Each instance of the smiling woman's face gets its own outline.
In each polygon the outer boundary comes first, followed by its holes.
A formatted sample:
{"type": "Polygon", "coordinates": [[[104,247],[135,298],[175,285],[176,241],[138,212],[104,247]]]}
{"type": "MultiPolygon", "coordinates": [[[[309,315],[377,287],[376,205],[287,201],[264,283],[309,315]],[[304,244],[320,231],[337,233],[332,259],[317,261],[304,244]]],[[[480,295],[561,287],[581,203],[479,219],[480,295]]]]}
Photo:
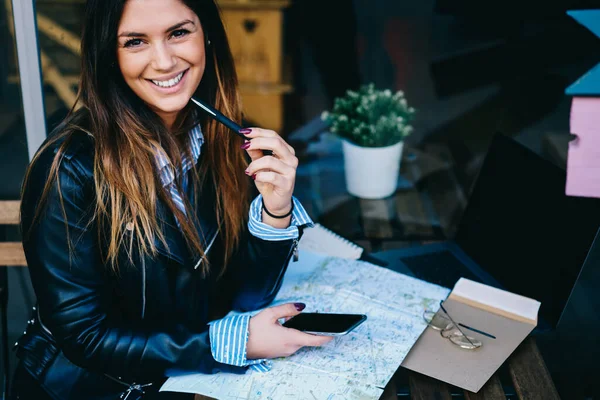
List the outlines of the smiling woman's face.
{"type": "Polygon", "coordinates": [[[180,0],[129,0],[126,4],[118,29],[118,49],[117,54],[120,71],[127,85],[152,109],[161,117],[168,127],[172,125],[178,113],[186,106],[199,84],[204,73],[206,60],[205,56],[204,35],[198,16],[180,0]]]}

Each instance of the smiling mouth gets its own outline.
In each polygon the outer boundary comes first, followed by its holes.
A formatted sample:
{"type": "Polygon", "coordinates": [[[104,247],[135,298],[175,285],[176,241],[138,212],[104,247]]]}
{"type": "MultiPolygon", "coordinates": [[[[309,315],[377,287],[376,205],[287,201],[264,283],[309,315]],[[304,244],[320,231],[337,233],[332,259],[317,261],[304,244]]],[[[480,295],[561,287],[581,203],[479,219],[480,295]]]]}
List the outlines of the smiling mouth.
{"type": "Polygon", "coordinates": [[[174,78],[171,79],[166,81],[150,80],[149,81],[153,83],[155,85],[162,88],[170,88],[175,86],[180,82],[183,77],[188,71],[189,69],[182,72],[174,78]]]}

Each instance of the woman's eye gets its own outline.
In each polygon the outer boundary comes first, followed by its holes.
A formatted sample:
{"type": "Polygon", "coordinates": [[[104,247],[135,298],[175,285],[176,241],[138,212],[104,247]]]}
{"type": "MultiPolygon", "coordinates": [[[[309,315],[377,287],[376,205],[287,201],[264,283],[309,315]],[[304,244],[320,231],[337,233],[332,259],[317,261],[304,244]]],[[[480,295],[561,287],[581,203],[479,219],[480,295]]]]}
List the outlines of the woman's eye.
{"type": "Polygon", "coordinates": [[[186,29],[179,29],[172,32],[172,36],[176,38],[182,37],[188,34],[190,32],[186,29]]]}
{"type": "Polygon", "coordinates": [[[138,46],[142,44],[142,40],[140,39],[129,39],[124,45],[124,47],[134,47],[138,46]]]}

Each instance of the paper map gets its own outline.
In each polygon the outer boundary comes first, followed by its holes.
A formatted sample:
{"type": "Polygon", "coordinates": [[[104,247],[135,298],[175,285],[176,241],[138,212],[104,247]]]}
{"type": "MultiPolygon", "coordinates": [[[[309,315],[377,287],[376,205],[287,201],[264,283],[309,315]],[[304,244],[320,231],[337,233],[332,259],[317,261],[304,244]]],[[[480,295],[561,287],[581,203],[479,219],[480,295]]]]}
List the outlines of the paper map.
{"type": "Polygon", "coordinates": [[[323,347],[313,348],[303,348],[290,357],[273,360],[271,372],[261,373],[249,370],[243,375],[221,373],[212,375],[196,374],[171,378],[166,381],[161,390],[194,393],[225,400],[242,399],[310,399],[314,400],[351,399],[378,399],[386,385],[427,325],[422,317],[424,309],[437,310],[440,300],[445,299],[450,290],[361,261],[319,255],[301,251],[299,261],[290,263],[281,290],[272,305],[290,302],[304,302],[307,312],[358,313],[367,315],[367,320],[351,333],[337,338],[323,347]]]}

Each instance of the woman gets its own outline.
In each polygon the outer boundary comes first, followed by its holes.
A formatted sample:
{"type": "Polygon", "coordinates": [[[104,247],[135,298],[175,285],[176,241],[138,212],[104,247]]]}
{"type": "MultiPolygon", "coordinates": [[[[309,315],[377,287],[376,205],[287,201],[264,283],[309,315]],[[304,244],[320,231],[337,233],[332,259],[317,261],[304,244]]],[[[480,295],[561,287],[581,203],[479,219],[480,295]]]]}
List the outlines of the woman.
{"type": "Polygon", "coordinates": [[[142,398],[181,398],[176,394],[156,393],[165,377],[187,373],[245,372],[248,367],[267,372],[270,358],[290,355],[303,346],[320,346],[331,340],[284,328],[277,321],[298,314],[305,306],[300,303],[270,307],[252,316],[223,317],[229,310],[250,311],[265,307],[273,300],[303,228],[312,222],[292,195],[297,163],[293,149],[274,132],[256,128],[242,130],[249,140],[244,142],[223,127],[199,114],[189,100],[193,95],[208,102],[236,121],[241,117],[232,58],[217,7],[212,0],[88,0],[82,38],[82,75],[80,97],[83,107],[70,115],[38,152],[26,175],[22,199],[23,242],[38,303],[33,321],[17,346],[20,360],[13,383],[12,398],[97,399],[142,398]],[[251,183],[260,193],[249,206],[251,183]],[[262,150],[272,150],[272,156],[263,156],[262,150]]]}

